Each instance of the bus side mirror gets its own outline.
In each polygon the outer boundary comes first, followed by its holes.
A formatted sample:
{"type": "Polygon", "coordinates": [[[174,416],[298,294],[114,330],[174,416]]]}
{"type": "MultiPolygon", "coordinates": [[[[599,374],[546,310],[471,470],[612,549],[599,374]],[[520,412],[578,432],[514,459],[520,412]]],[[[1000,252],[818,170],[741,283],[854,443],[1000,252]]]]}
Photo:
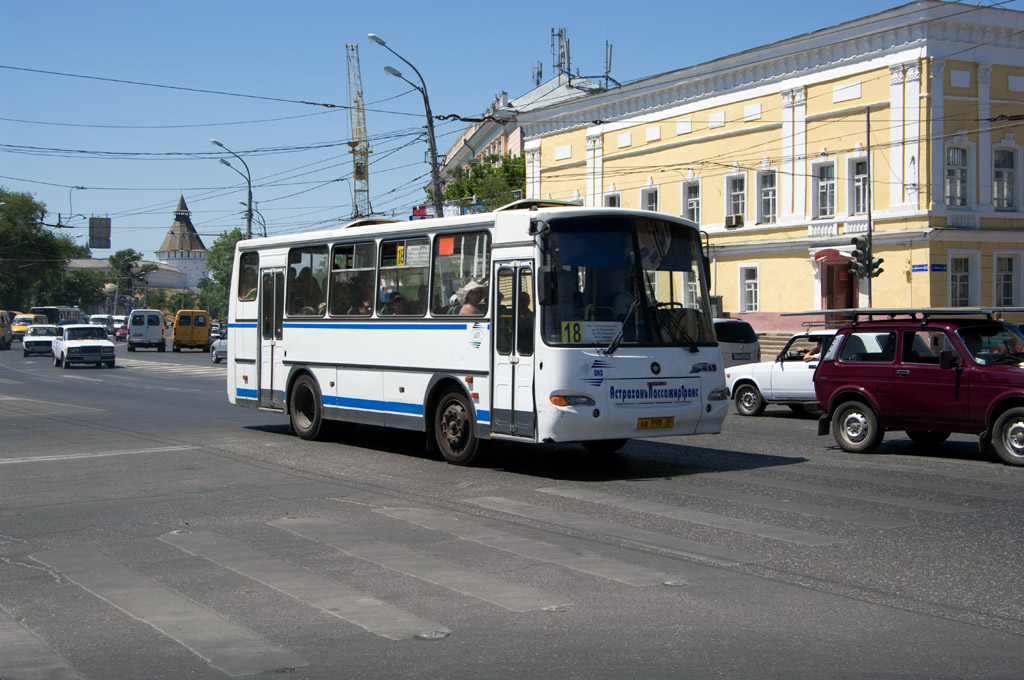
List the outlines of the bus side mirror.
{"type": "Polygon", "coordinates": [[[550,266],[539,266],[537,270],[539,291],[538,289],[538,301],[540,306],[550,306],[555,304],[556,297],[554,272],[550,266]]]}
{"type": "Polygon", "coordinates": [[[705,281],[706,287],[710,288],[711,273],[710,260],[706,255],[702,255],[702,263],[703,271],[702,271],[705,281]]]}
{"type": "Polygon", "coordinates": [[[940,351],[939,362],[940,369],[950,369],[960,365],[960,358],[951,350],[947,349],[940,351]]]}

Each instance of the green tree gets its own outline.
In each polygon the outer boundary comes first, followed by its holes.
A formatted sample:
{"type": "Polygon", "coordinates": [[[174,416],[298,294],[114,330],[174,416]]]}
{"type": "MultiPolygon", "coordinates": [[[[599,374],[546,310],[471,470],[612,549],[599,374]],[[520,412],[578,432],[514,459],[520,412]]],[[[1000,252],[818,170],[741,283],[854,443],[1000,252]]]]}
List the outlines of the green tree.
{"type": "Polygon", "coordinates": [[[200,281],[198,285],[200,292],[200,307],[207,310],[214,319],[227,319],[228,303],[234,259],[235,245],[245,237],[239,227],[229,232],[223,232],[211,246],[208,251],[206,263],[210,273],[210,278],[200,281]]]}
{"type": "Polygon", "coordinates": [[[477,159],[473,159],[469,164],[452,169],[450,173],[451,180],[444,190],[444,200],[457,202],[463,208],[484,212],[506,205],[516,199],[515,191],[522,193],[525,188],[525,158],[521,156],[514,157],[509,154],[493,154],[477,159]]]}
{"type": "Polygon", "coordinates": [[[158,265],[152,263],[139,265],[143,254],[133,249],[124,249],[114,253],[108,259],[112,275],[121,294],[128,295],[134,295],[135,288],[140,284],[144,284],[149,274],[157,269],[158,265]]]}
{"type": "Polygon", "coordinates": [[[44,220],[46,214],[45,205],[34,200],[29,193],[13,192],[0,188],[0,231],[0,302],[5,309],[25,310],[34,305],[63,304],[68,301],[62,298],[67,260],[75,255],[78,248],[70,237],[56,234],[45,227],[44,220]]]}

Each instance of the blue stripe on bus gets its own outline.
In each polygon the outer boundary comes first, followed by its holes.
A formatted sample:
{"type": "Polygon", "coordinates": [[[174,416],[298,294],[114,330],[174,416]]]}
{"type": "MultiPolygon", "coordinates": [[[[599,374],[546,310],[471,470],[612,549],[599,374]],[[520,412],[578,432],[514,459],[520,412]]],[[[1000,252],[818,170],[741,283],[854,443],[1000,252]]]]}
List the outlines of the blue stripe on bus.
{"type": "MultiPolygon", "coordinates": [[[[323,402],[325,406],[329,406],[359,410],[385,412],[421,416],[423,415],[423,405],[415,404],[343,397],[325,396],[323,402]]],[[[238,398],[257,399],[258,394],[257,390],[244,389],[238,388],[235,393],[238,398]]],[[[477,409],[476,417],[479,422],[490,422],[490,411],[477,409]]]]}
{"type": "Polygon", "coordinates": [[[241,398],[252,399],[256,399],[258,396],[258,391],[253,389],[248,389],[236,388],[236,396],[241,398]]]}

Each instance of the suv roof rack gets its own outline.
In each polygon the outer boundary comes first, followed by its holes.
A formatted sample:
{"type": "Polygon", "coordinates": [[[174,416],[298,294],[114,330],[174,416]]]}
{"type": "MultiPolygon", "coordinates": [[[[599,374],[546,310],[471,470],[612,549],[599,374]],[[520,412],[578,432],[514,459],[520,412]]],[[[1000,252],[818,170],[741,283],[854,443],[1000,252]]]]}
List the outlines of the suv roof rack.
{"type": "Polygon", "coordinates": [[[521,199],[495,209],[495,212],[515,210],[536,210],[540,208],[563,207],[580,207],[583,205],[582,201],[568,201],[549,199],[540,199],[533,198],[529,199],[521,199]]]}
{"type": "Polygon", "coordinates": [[[832,316],[849,317],[854,325],[864,318],[871,320],[877,316],[883,316],[891,319],[900,316],[927,321],[929,317],[946,316],[984,315],[991,320],[996,312],[1019,313],[1024,312],[1024,307],[952,307],[948,308],[849,308],[780,313],[781,316],[832,316]]]}

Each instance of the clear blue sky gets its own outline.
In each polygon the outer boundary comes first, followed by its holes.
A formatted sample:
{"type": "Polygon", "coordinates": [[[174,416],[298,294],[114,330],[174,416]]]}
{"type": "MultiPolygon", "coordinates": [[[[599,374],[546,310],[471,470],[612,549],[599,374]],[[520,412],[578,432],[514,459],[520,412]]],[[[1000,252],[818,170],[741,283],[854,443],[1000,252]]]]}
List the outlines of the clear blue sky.
{"type": "MultiPolygon", "coordinates": [[[[423,102],[418,92],[382,70],[390,64],[416,80],[407,67],[366,36],[374,31],[423,73],[434,114],[479,115],[502,90],[514,97],[531,90],[531,63],[542,62],[545,80],[552,76],[551,28],[566,27],[571,42],[573,70],[585,75],[602,75],[606,40],[615,47],[611,75],[621,83],[699,63],[904,4],[895,0],[754,2],[620,2],[616,0],[479,2],[194,0],[165,3],[113,0],[96,2],[0,0],[0,66],[87,76],[77,78],[0,67],[0,187],[30,193],[47,206],[49,224],[73,211],[71,235],[86,234],[88,215],[112,217],[112,249],[94,251],[96,258],[133,247],[150,260],[170,227],[179,195],[183,193],[207,247],[223,232],[244,224],[245,181],[216,160],[225,155],[208,141],[214,137],[245,158],[251,170],[256,203],[272,235],[333,226],[352,215],[351,184],[332,180],[351,176],[349,111],[281,101],[109,82],[103,78],[277,99],[348,105],[347,44],[358,44],[371,154],[370,189],[373,210],[407,216],[410,206],[427,201],[421,188],[428,182],[423,102]]],[[[466,124],[438,122],[438,152],[446,152],[466,124]]]]}

